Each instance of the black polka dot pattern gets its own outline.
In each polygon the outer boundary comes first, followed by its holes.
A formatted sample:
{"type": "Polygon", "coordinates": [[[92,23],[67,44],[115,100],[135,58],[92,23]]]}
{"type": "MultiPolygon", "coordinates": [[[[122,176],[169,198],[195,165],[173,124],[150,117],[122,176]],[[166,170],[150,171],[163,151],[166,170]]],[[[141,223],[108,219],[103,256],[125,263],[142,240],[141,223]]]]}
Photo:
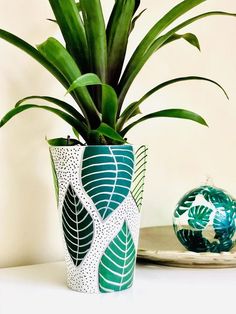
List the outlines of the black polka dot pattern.
{"type": "Polygon", "coordinates": [[[83,157],[84,147],[80,146],[74,146],[72,147],[51,147],[50,149],[56,170],[59,186],[59,207],[60,221],[62,225],[62,208],[65,194],[70,183],[71,184],[83,205],[92,217],[94,226],[94,231],[93,242],[89,251],[81,264],[77,268],[74,264],[71,258],[64,239],[65,258],[67,267],[67,276],[68,286],[72,289],[80,292],[89,293],[99,293],[98,272],[99,264],[103,254],[110,243],[120,230],[125,220],[127,221],[133,239],[137,250],[140,222],[140,214],[136,204],[130,193],[120,206],[103,222],[91,199],[84,190],[81,181],[81,168],[83,157]]]}

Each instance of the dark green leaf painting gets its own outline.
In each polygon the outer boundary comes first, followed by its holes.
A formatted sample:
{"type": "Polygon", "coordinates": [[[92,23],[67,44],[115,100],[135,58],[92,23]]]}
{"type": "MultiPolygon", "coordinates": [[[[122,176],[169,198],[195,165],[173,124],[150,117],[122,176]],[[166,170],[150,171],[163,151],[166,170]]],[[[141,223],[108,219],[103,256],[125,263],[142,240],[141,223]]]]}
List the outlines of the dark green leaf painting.
{"type": "Polygon", "coordinates": [[[174,216],[177,218],[183,214],[191,207],[193,202],[195,201],[196,197],[202,190],[202,188],[200,188],[191,191],[184,195],[182,199],[180,200],[178,205],[174,213],[174,216]]]}
{"type": "Polygon", "coordinates": [[[229,207],[231,207],[232,200],[224,191],[216,189],[212,187],[204,187],[203,192],[202,192],[206,200],[212,203],[213,203],[216,208],[226,208],[228,203],[229,207]]]}
{"type": "Polygon", "coordinates": [[[188,250],[198,252],[214,252],[216,253],[229,251],[235,244],[236,224],[235,225],[236,211],[236,204],[234,199],[227,193],[223,190],[209,185],[205,185],[190,191],[180,200],[174,212],[173,223],[174,230],[179,240],[188,250]]]}
{"type": "Polygon", "coordinates": [[[191,227],[202,230],[208,223],[210,219],[210,216],[213,210],[202,205],[199,206],[191,207],[188,214],[189,218],[188,222],[191,227]]]}
{"type": "Polygon", "coordinates": [[[142,146],[137,150],[136,155],[136,161],[134,175],[132,187],[132,195],[136,203],[139,210],[141,210],[143,198],[144,186],[145,175],[146,171],[147,155],[147,150],[146,146],[142,146]]]}
{"type": "Polygon", "coordinates": [[[230,250],[233,245],[232,239],[234,235],[235,231],[235,212],[223,211],[217,211],[216,215],[214,216],[213,225],[215,232],[215,239],[217,239],[221,246],[221,251],[226,251],[230,250]]]}
{"type": "Polygon", "coordinates": [[[131,235],[130,231],[126,222],[124,222],[122,228],[115,238],[111,242],[105,251],[102,257],[99,267],[99,288],[101,292],[105,293],[115,291],[119,291],[127,289],[132,285],[133,281],[133,277],[136,258],[135,246],[131,235]]]}
{"type": "Polygon", "coordinates": [[[127,145],[125,146],[89,146],[85,148],[82,167],[82,183],[85,190],[92,200],[98,211],[102,219],[106,219],[124,200],[127,196],[129,194],[132,180],[134,164],[133,146],[127,145]]]}
{"type": "Polygon", "coordinates": [[[72,185],[69,185],[67,190],[63,204],[62,213],[62,219],[64,235],[67,247],[72,260],[75,266],[79,266],[88,252],[90,248],[92,243],[94,230],[92,218],[84,206],[83,206],[73,188],[72,185]]]}

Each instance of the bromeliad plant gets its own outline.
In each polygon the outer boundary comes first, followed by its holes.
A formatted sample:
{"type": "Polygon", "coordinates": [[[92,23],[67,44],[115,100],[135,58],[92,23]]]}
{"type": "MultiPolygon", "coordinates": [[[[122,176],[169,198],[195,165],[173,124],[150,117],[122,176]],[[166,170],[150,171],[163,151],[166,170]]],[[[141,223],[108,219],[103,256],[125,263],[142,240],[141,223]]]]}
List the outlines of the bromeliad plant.
{"type": "Polygon", "coordinates": [[[40,108],[54,113],[71,125],[78,140],[72,140],[56,139],[49,142],[53,145],[73,145],[79,143],[80,136],[88,144],[122,144],[126,142],[126,136],[129,130],[138,124],[146,120],[158,117],[166,117],[188,119],[206,125],[205,120],[197,114],[183,109],[171,109],[158,111],[145,115],[138,119],[137,116],[141,114],[140,105],[150,96],[161,89],[177,82],[192,80],[202,80],[210,82],[218,86],[227,95],[223,88],[215,81],[202,77],[195,76],[179,77],[165,82],[153,88],[140,99],[130,104],[123,110],[123,106],[126,95],[131,85],[140,71],[151,56],[164,46],[181,38],[200,50],[199,41],[193,33],[178,34],[181,29],[196,21],[209,16],[218,15],[236,16],[231,13],[216,11],[207,12],[190,18],[167,31],[165,30],[181,16],[207,0],[185,0],[178,4],[159,20],[149,31],[139,44],[125,67],[124,64],[129,37],[136,25],[137,20],[145,10],[139,12],[140,0],[116,0],[107,24],[105,23],[100,0],[81,0],[77,2],[73,0],[49,0],[56,19],[52,21],[58,24],[64,38],[65,46],[54,38],[50,38],[35,48],[20,38],[4,30],[0,29],[0,37],[21,49],[38,61],[62,84],[75,101],[78,107],[74,107],[64,101],[52,97],[38,96],[27,97],[17,102],[16,106],[4,116],[0,123],[0,127],[17,114],[31,108],[40,108]],[[32,99],[37,99],[49,102],[60,108],[43,105],[31,104],[32,99]]]}

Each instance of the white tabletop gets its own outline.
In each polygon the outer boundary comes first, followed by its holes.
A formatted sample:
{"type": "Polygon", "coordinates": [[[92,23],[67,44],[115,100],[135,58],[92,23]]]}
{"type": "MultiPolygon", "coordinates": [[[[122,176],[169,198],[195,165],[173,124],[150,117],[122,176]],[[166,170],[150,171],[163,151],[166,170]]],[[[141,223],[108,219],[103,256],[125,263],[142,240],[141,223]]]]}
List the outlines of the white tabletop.
{"type": "Polygon", "coordinates": [[[63,262],[54,263],[3,269],[0,270],[0,314],[48,314],[61,313],[65,314],[74,313],[98,313],[107,314],[122,313],[126,314],[131,313],[158,313],[162,314],[169,313],[213,313],[236,313],[235,301],[236,289],[236,269],[191,269],[175,268],[152,265],[138,265],[136,271],[136,275],[134,287],[124,292],[108,294],[95,295],[81,294],[68,289],[65,282],[65,267],[63,262]]]}

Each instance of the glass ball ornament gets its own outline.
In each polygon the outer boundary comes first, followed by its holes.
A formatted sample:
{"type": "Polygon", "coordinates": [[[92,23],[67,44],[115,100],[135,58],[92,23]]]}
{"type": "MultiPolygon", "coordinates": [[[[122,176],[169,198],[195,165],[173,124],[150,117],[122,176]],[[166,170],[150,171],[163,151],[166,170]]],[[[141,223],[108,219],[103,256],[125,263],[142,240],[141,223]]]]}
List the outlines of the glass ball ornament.
{"type": "Polygon", "coordinates": [[[187,250],[198,252],[213,252],[217,253],[230,250],[236,244],[236,201],[228,193],[221,189],[211,186],[206,185],[194,189],[184,195],[177,205],[174,212],[173,219],[173,225],[175,233],[178,239],[187,250]]]}

